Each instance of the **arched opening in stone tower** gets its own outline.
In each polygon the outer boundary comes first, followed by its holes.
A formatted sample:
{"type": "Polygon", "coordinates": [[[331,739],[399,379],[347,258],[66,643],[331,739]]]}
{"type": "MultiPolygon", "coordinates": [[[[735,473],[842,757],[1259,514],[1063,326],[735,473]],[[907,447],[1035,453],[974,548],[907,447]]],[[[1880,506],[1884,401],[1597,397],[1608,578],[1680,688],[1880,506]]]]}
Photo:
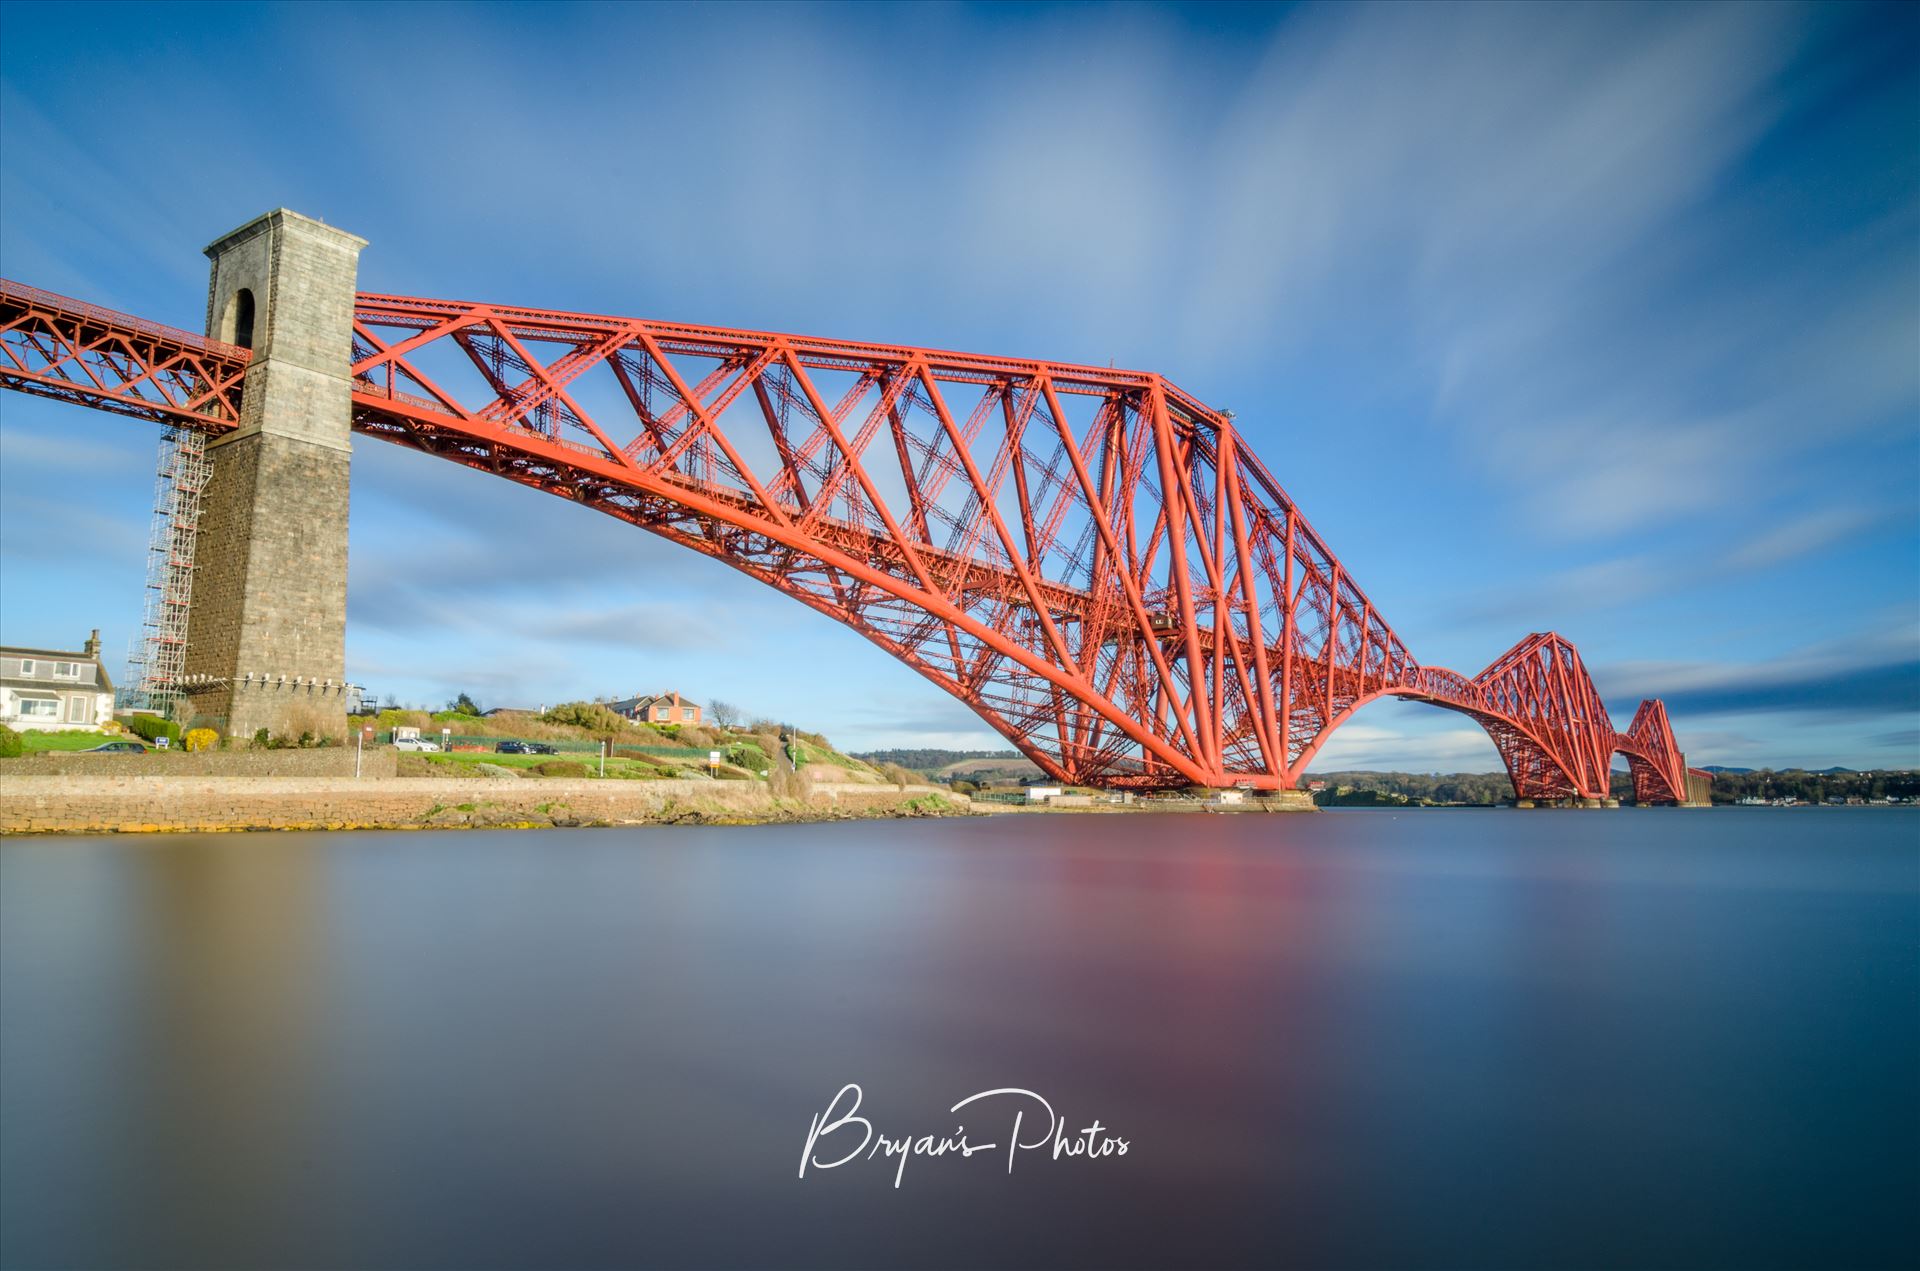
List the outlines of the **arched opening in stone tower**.
{"type": "Polygon", "coordinates": [[[241,288],[231,298],[223,319],[221,337],[224,342],[248,349],[253,348],[255,309],[255,302],[251,289],[241,288]]]}

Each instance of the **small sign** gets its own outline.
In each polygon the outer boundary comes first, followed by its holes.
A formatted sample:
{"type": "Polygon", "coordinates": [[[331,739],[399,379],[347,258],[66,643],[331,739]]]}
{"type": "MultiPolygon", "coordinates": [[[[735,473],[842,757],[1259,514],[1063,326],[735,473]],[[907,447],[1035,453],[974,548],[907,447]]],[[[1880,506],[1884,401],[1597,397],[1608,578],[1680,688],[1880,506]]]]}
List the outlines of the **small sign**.
{"type": "Polygon", "coordinates": [[[722,756],[720,751],[716,750],[709,751],[709,764],[717,766],[721,761],[722,756]]]}
{"type": "Polygon", "coordinates": [[[164,750],[169,748],[169,738],[163,735],[157,738],[155,743],[157,748],[164,750]]]}

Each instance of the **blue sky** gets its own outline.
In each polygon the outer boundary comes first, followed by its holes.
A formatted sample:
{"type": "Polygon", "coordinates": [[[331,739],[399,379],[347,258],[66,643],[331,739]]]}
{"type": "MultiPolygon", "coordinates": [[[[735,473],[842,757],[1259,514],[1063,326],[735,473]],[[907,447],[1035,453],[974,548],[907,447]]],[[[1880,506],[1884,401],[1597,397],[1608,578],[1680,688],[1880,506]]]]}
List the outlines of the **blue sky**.
{"type": "MultiPolygon", "coordinates": [[[[1237,412],[1240,426],[1422,661],[1475,671],[1531,630],[1575,639],[1622,725],[1642,696],[1664,696],[1694,763],[1920,765],[1920,8],[1827,6],[1167,7],[118,6],[114,10],[0,5],[0,273],[191,329],[204,314],[205,242],[280,204],[365,236],[361,288],[1148,367],[1237,412]]],[[[349,675],[402,701],[524,705],[667,686],[816,726],[847,746],[1001,744],[970,713],[848,631],[721,566],[578,507],[370,440],[354,456],[349,675]]],[[[96,625],[117,652],[138,633],[155,440],[151,424],[0,394],[0,641],[71,647],[96,625]]],[[[1318,766],[1494,770],[1493,746],[1460,716],[1391,701],[1368,708],[1326,746],[1318,766]]]]}

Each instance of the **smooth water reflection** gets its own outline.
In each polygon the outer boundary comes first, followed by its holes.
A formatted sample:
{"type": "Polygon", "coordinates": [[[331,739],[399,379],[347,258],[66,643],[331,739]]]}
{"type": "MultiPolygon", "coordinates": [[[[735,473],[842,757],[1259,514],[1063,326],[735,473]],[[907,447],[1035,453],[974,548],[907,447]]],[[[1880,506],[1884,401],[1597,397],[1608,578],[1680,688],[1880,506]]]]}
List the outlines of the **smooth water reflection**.
{"type": "Polygon", "coordinates": [[[1356,813],[1293,817],[1032,817],[761,828],[9,841],[0,851],[0,1258],[6,1266],[369,1267],[874,1266],[1767,1267],[1907,1265],[1920,1251],[1920,993],[1920,816],[1874,810],[1356,813]],[[1125,1158],[1050,1161],[1043,1152],[909,1160],[901,1188],[881,1160],[795,1177],[810,1120],[848,1080],[865,1087],[864,1113],[889,1135],[951,1133],[961,1097],[1009,1085],[1045,1094],[1078,1130],[1095,1117],[1133,1145],[1125,1158]]]}

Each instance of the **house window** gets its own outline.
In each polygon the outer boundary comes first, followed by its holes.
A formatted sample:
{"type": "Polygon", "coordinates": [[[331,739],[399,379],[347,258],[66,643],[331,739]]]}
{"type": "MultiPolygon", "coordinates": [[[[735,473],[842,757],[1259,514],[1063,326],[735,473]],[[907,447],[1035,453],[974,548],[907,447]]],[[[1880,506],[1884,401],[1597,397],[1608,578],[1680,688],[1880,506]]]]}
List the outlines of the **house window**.
{"type": "Polygon", "coordinates": [[[92,723],[91,712],[88,699],[84,696],[74,695],[67,698],[67,708],[66,721],[70,723],[92,723]]]}
{"type": "Polygon", "coordinates": [[[57,678],[67,678],[78,679],[80,672],[80,667],[78,663],[70,662],[54,662],[52,674],[57,678]]]}
{"type": "Polygon", "coordinates": [[[32,659],[22,659],[20,664],[22,676],[29,677],[36,675],[36,662],[32,659]]]}
{"type": "Polygon", "coordinates": [[[20,715],[24,718],[39,718],[57,720],[59,715],[59,704],[57,699],[47,698],[23,697],[19,704],[20,715]]]}
{"type": "Polygon", "coordinates": [[[691,708],[682,708],[681,714],[682,720],[690,722],[694,719],[694,710],[691,708]]]}

